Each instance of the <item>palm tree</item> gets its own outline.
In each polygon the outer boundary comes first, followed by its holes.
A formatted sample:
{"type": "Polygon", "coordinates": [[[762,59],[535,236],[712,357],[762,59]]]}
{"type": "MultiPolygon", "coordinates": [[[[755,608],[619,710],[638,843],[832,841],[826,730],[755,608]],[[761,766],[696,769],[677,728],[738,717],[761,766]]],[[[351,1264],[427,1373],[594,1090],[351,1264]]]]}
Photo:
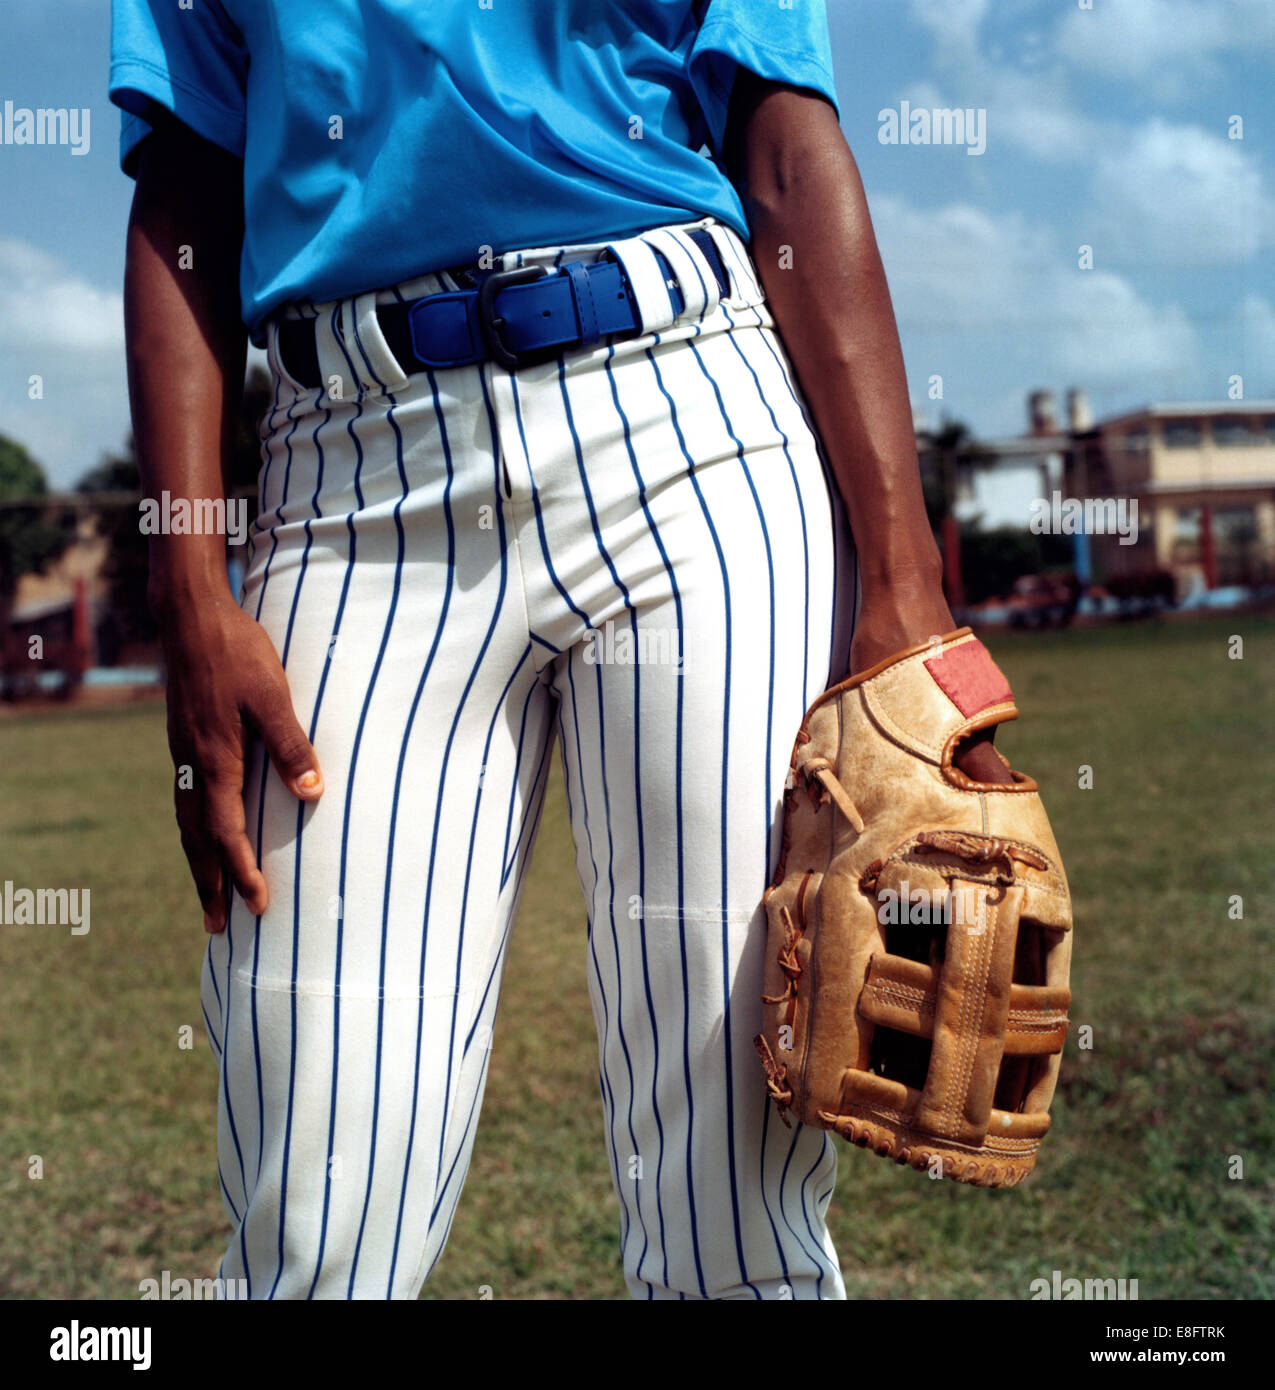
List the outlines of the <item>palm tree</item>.
{"type": "Polygon", "coordinates": [[[938,531],[943,562],[944,590],[949,604],[954,611],[965,606],[965,593],[960,554],[960,528],[954,511],[958,489],[958,458],[969,453],[972,437],[968,427],[962,422],[945,418],[932,438],[932,446],[937,466],[926,487],[926,504],[931,523],[938,531]]]}

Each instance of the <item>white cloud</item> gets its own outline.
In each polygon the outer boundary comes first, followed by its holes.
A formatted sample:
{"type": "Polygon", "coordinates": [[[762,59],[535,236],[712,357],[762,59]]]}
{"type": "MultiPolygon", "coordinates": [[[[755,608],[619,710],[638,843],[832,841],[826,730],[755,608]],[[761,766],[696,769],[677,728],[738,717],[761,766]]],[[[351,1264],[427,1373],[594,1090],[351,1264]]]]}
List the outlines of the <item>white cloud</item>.
{"type": "Polygon", "coordinates": [[[69,487],[106,452],[120,447],[130,426],[124,354],[122,294],[90,284],[54,255],[26,241],[0,237],[0,429],[25,445],[44,468],[53,487],[69,487]],[[39,390],[32,400],[30,378],[39,377],[39,390]]]}
{"type": "MultiPolygon", "coordinates": [[[[946,75],[958,100],[930,104],[987,107],[991,142],[1008,144],[1051,164],[1090,160],[1101,147],[1129,137],[1125,123],[1093,117],[1073,91],[1077,80],[1097,78],[1100,83],[1135,80],[1138,86],[1123,95],[1164,101],[1196,96],[1202,82],[1226,78],[1226,57],[1275,51],[1275,4],[1270,0],[1097,0],[1092,11],[1064,6],[1065,16],[1051,27],[1039,0],[1021,0],[1031,13],[1015,12],[1016,27],[999,37],[988,0],[911,0],[910,17],[934,39],[932,63],[946,75]]],[[[1218,120],[1233,114],[1228,107],[1218,120]]]]}
{"type": "Polygon", "coordinates": [[[913,21],[931,33],[939,43],[948,49],[963,52],[973,51],[977,47],[981,26],[989,10],[989,0],[941,0],[940,4],[932,0],[912,0],[910,10],[913,21]]]}
{"type": "Polygon", "coordinates": [[[1072,163],[1085,159],[1104,139],[1104,127],[1073,104],[1063,82],[1056,75],[1019,73],[1005,68],[987,70],[983,78],[987,93],[989,141],[1004,142],[1040,160],[1055,163],[1072,163]]]}
{"type": "MultiPolygon", "coordinates": [[[[1042,163],[1070,165],[1090,176],[1090,195],[1076,211],[1085,213],[1084,236],[1111,260],[1177,266],[1240,264],[1275,242],[1275,197],[1265,185],[1256,138],[1245,143],[1227,138],[1228,108],[1219,111],[1217,131],[1155,117],[1143,124],[1092,116],[1077,104],[1071,89],[1074,75],[1063,62],[1038,71],[990,61],[977,45],[978,29],[969,16],[983,11],[975,4],[956,28],[971,41],[935,46],[934,63],[946,71],[943,98],[931,81],[914,84],[930,106],[985,106],[989,150],[1011,147],[1042,163]]],[[[1080,42],[1097,44],[1094,55],[1082,55],[1086,67],[1110,83],[1119,68],[1138,68],[1145,61],[1157,74],[1184,77],[1198,58],[1236,48],[1250,30],[1254,47],[1267,43],[1275,52],[1275,1],[1264,0],[1259,11],[1237,0],[1191,0],[1189,8],[1178,0],[1106,0],[1094,11],[1075,10],[1057,29],[1068,40],[1057,47],[1080,61],[1080,42]]],[[[914,0],[913,15],[938,37],[944,32],[943,10],[914,0]]]]}
{"type": "Polygon", "coordinates": [[[941,101],[933,83],[922,81],[915,85],[934,99],[913,103],[936,107],[986,107],[990,143],[1007,145],[1050,163],[1070,163],[1084,157],[1100,138],[1101,125],[1074,104],[1068,88],[1068,72],[1042,47],[1047,30],[1037,23],[1016,33],[1012,57],[982,47],[982,26],[991,9],[985,0],[942,0],[911,0],[911,18],[934,37],[933,62],[951,88],[941,101]]]}
{"type": "Polygon", "coordinates": [[[7,345],[0,350],[0,431],[23,444],[43,468],[50,485],[59,489],[70,487],[106,453],[121,449],[129,429],[129,413],[123,353],[57,353],[36,349],[23,350],[7,345]],[[32,400],[26,383],[32,374],[40,375],[42,395],[32,400]]]}
{"type": "Polygon", "coordinates": [[[1142,298],[1128,281],[1113,273],[1097,271],[1070,271],[1047,279],[1044,288],[1063,325],[1056,342],[1057,359],[1064,372],[1087,381],[1126,381],[1141,374],[1160,380],[1182,375],[1196,367],[1198,355],[1195,333],[1186,313],[1177,305],[1154,305],[1142,298]]]}
{"type": "Polygon", "coordinates": [[[968,394],[986,400],[998,392],[1025,392],[1033,385],[1057,383],[1098,387],[1135,384],[1149,396],[1164,391],[1166,381],[1198,370],[1199,343],[1187,315],[1177,306],[1147,302],[1125,278],[1106,270],[1079,271],[1073,251],[1060,247],[1051,233],[1016,212],[998,216],[964,203],[933,209],[914,208],[895,196],[873,199],[873,215],[905,341],[914,348],[909,363],[918,379],[935,372],[964,381],[968,394]]]}
{"type": "MultiPolygon", "coordinates": [[[[63,261],[26,241],[0,238],[0,431],[22,442],[41,464],[52,486],[68,489],[105,454],[121,448],[130,429],[121,293],[97,288],[69,270],[63,261]],[[42,393],[32,400],[28,383],[32,375],[40,377],[42,393]]],[[[249,346],[248,366],[266,365],[265,353],[249,346]]]]}
{"type": "Polygon", "coordinates": [[[1266,0],[1101,0],[1090,11],[1073,8],[1057,26],[1056,51],[1089,72],[1105,76],[1138,78],[1158,96],[1182,95],[1190,90],[1189,81],[1221,75],[1220,57],[1229,51],[1275,49],[1275,7],[1266,0]]]}
{"type": "Polygon", "coordinates": [[[1265,187],[1258,163],[1244,146],[1196,126],[1175,125],[1156,118],[1119,143],[1108,145],[1098,153],[1094,168],[1096,203],[1095,246],[1105,244],[1127,259],[1172,266],[1230,264],[1244,261],[1275,242],[1275,199],[1265,187]]]}
{"type": "Polygon", "coordinates": [[[1275,305],[1254,292],[1246,295],[1237,308],[1234,317],[1233,337],[1239,346],[1240,354],[1239,366],[1244,369],[1246,376],[1246,395],[1250,397],[1275,398],[1275,305]]]}
{"type": "Polygon", "coordinates": [[[0,347],[15,349],[52,347],[76,351],[123,351],[123,295],[90,285],[50,254],[23,241],[0,238],[0,347]]]}

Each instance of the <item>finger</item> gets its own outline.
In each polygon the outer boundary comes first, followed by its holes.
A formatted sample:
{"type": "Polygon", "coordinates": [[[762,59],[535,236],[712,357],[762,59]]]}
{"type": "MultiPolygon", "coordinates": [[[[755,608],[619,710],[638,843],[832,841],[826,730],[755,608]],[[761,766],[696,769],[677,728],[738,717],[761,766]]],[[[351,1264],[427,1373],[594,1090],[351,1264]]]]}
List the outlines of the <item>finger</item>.
{"type": "Polygon", "coordinates": [[[286,683],[282,682],[247,712],[256,726],[273,764],[284,783],[294,795],[304,800],[316,800],[323,792],[323,779],[316,754],[295,715],[286,683]]]}
{"type": "Polygon", "coordinates": [[[206,931],[220,931],[225,925],[225,896],[220,853],[215,843],[207,833],[203,818],[202,797],[195,784],[193,756],[183,747],[174,747],[174,759],[179,773],[174,786],[174,803],[181,844],[204,913],[206,931]]]}
{"type": "Polygon", "coordinates": [[[268,900],[267,885],[248,837],[242,797],[242,766],[235,772],[221,771],[210,781],[205,801],[204,820],[208,832],[217,847],[231,883],[253,915],[264,913],[268,900]]]}
{"type": "Polygon", "coordinates": [[[1013,779],[1009,766],[1003,757],[991,742],[993,731],[989,729],[980,731],[962,744],[952,761],[958,769],[974,781],[986,784],[1011,784],[1013,779]]]}
{"type": "Polygon", "coordinates": [[[215,934],[224,930],[227,921],[226,880],[223,871],[222,857],[219,848],[212,839],[201,833],[191,836],[183,832],[182,845],[203,911],[205,931],[215,934]]]}
{"type": "MultiPolygon", "coordinates": [[[[212,933],[223,930],[228,920],[231,889],[236,887],[254,915],[264,911],[267,896],[265,883],[246,835],[242,800],[243,762],[232,758],[223,766],[200,771],[187,778],[179,777],[175,789],[175,801],[182,842],[205,914],[205,929],[212,933]]],[[[189,770],[196,766],[193,760],[184,764],[189,770]]]]}

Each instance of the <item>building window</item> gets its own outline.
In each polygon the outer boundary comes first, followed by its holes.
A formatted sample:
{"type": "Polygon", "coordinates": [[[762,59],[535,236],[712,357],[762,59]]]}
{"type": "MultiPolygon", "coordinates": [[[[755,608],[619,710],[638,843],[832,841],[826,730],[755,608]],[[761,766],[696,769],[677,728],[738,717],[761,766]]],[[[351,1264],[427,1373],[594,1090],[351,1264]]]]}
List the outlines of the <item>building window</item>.
{"type": "Polygon", "coordinates": [[[1256,512],[1253,506],[1219,508],[1214,514],[1213,525],[1215,540],[1219,546],[1243,548],[1254,543],[1257,538],[1256,512]]]}
{"type": "Polygon", "coordinates": [[[1224,420],[1220,419],[1213,422],[1213,434],[1215,442],[1221,447],[1232,447],[1261,446],[1265,441],[1264,436],[1247,420],[1224,420]]]}
{"type": "Polygon", "coordinates": [[[1146,424],[1133,427],[1115,440],[1117,446],[1128,452],[1135,453],[1147,452],[1150,445],[1150,430],[1146,424]]]}
{"type": "Polygon", "coordinates": [[[1163,438],[1165,446],[1169,448],[1198,448],[1202,440],[1202,428],[1199,421],[1191,420],[1166,422],[1163,427],[1163,438]]]}
{"type": "Polygon", "coordinates": [[[1200,521],[1201,513],[1198,507],[1186,508],[1178,507],[1173,514],[1172,538],[1170,548],[1170,564],[1180,566],[1198,564],[1201,558],[1200,533],[1200,521]]]}
{"type": "Polygon", "coordinates": [[[1268,417],[1263,421],[1265,438],[1266,442],[1270,444],[1275,444],[1275,417],[1268,417]]]}
{"type": "Polygon", "coordinates": [[[1175,513],[1173,539],[1175,543],[1193,546],[1198,543],[1200,522],[1200,508],[1178,508],[1175,513]]]}

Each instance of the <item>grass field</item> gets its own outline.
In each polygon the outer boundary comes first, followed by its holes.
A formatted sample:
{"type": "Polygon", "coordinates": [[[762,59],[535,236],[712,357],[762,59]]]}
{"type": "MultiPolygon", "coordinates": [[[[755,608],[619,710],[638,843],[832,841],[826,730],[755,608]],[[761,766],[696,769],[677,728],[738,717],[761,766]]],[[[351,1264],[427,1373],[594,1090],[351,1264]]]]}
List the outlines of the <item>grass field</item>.
{"type": "MultiPolygon", "coordinates": [[[[1141,1298],[1269,1298],[1275,1295],[1275,1116],[1270,1097],[1275,1034],[1271,894],[1275,622],[1251,616],[991,640],[1027,715],[997,740],[1016,764],[1040,778],[1073,884],[1077,925],[1073,1017],[1053,1131],[1036,1175],[1019,1190],[995,1194],[935,1181],[846,1148],[831,1219],[851,1298],[1026,1298],[1035,1276],[1138,1278],[1141,1298]],[[1243,660],[1228,657],[1229,634],[1244,635],[1243,660]],[[1077,1048],[1077,1029],[1092,1027],[1092,1050],[1077,1048]],[[1243,896],[1243,919],[1227,914],[1231,895],[1243,896]],[[1092,790],[1079,789],[1079,767],[1092,767],[1092,790]]],[[[50,927],[0,926],[0,1295],[11,1298],[137,1298],[139,1281],[166,1269],[190,1277],[214,1273],[226,1237],[214,1160],[216,1079],[196,992],[204,936],[175,837],[161,706],[58,713],[0,721],[0,882],[89,885],[93,926],[87,937],[50,927]]],[[[423,1298],[475,1298],[484,1284],[499,1298],[622,1299],[617,1217],[605,1163],[591,1016],[585,987],[584,926],[560,781],[555,779],[510,956],[484,1113],[467,1186],[447,1249],[423,1298]]]]}

